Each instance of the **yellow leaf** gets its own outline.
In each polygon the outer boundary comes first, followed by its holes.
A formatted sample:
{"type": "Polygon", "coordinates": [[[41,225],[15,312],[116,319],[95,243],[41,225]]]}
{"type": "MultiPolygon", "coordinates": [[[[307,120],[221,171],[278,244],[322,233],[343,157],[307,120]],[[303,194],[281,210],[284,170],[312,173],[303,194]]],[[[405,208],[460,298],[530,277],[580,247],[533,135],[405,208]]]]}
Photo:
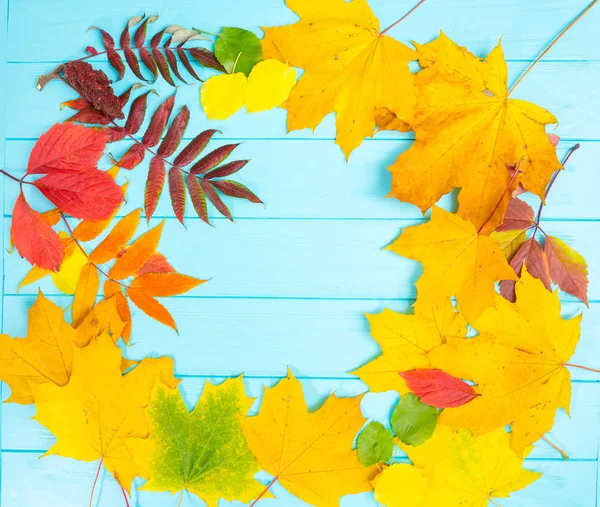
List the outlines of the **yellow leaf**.
{"type": "Polygon", "coordinates": [[[26,338],[12,338],[6,334],[0,335],[0,379],[9,385],[12,392],[8,402],[16,402],[22,404],[28,404],[33,402],[31,387],[32,383],[51,383],[61,386],[67,384],[71,370],[71,365],[74,347],[75,331],[64,319],[63,310],[46,298],[40,291],[35,302],[29,310],[28,332],[26,338]]]}
{"type": "MultiPolygon", "coordinates": [[[[390,168],[393,176],[392,196],[415,205],[424,211],[436,203],[440,197],[455,188],[460,187],[458,215],[472,222],[478,230],[491,214],[511,179],[508,167],[517,165],[522,160],[520,181],[530,191],[541,197],[553,173],[561,167],[554,148],[545,131],[545,125],[557,123],[556,117],[535,104],[509,98],[507,88],[508,70],[500,44],[483,60],[476,57],[441,33],[437,39],[424,45],[416,44],[421,71],[416,74],[417,100],[413,125],[417,137],[411,148],[402,154],[390,168]]],[[[501,222],[511,194],[509,190],[483,232],[491,232],[501,222]]],[[[513,184],[514,189],[520,183],[518,177],[513,184]]]]}
{"type": "Polygon", "coordinates": [[[482,436],[474,437],[468,430],[452,430],[443,426],[438,426],[432,438],[423,444],[415,447],[398,442],[400,447],[406,452],[414,465],[394,465],[384,471],[375,486],[375,498],[389,507],[487,507],[493,498],[508,498],[512,492],[526,487],[539,478],[542,474],[521,468],[524,461],[518,457],[510,447],[508,434],[501,428],[482,436]]]}
{"type": "Polygon", "coordinates": [[[148,406],[152,389],[157,381],[174,387],[178,382],[173,376],[173,362],[168,358],[144,360],[130,372],[125,375],[121,373],[122,358],[120,349],[116,347],[106,332],[83,349],[76,348],[73,357],[73,369],[70,381],[63,388],[52,384],[31,384],[37,411],[35,419],[49,429],[58,440],[45,455],[58,455],[84,461],[103,460],[104,465],[122,487],[129,489],[135,476],[145,477],[145,469],[134,461],[131,450],[132,440],[148,438],[149,428],[143,409],[148,406]]]}
{"type": "Polygon", "coordinates": [[[105,299],[110,299],[114,297],[118,314],[120,318],[125,324],[125,326],[121,333],[121,335],[125,343],[129,343],[132,325],[131,319],[131,315],[127,299],[123,293],[123,286],[116,282],[111,280],[106,280],[104,286],[104,295],[105,299]]]}
{"type": "Polygon", "coordinates": [[[118,255],[133,236],[139,224],[141,209],[136,209],[120,220],[106,237],[90,254],[90,261],[99,264],[104,264],[118,255]]]}
{"type": "Polygon", "coordinates": [[[394,130],[402,132],[407,132],[412,130],[411,126],[406,123],[398,118],[394,113],[387,108],[377,108],[375,115],[375,119],[378,130],[394,130]]]}
{"type": "Polygon", "coordinates": [[[386,107],[405,122],[411,123],[415,104],[414,75],[409,71],[408,63],[416,58],[415,52],[393,38],[381,34],[379,22],[365,0],[287,0],[286,4],[299,15],[300,19],[296,24],[279,27],[266,28],[263,43],[264,56],[289,62],[290,66],[304,68],[304,73],[292,91],[286,104],[289,130],[315,128],[328,113],[336,112],[337,141],[347,157],[366,137],[374,135],[376,108],[386,107]]]}
{"type": "Polygon", "coordinates": [[[164,224],[164,219],[159,225],[149,230],[139,237],[134,242],[117,260],[108,273],[109,277],[114,280],[122,280],[136,273],[156,251],[162,232],[164,224]]]}
{"type": "Polygon", "coordinates": [[[318,411],[309,412],[304,399],[301,384],[290,372],[287,379],[282,380],[274,387],[265,390],[261,409],[258,416],[241,418],[242,429],[249,447],[261,466],[279,481],[282,486],[297,497],[317,507],[338,507],[341,496],[372,490],[369,480],[373,478],[375,467],[367,468],[360,463],[356,451],[352,450],[354,437],[365,421],[360,410],[361,397],[349,398],[329,397],[318,411]]]}
{"type": "Polygon", "coordinates": [[[464,338],[466,334],[466,323],[461,315],[455,312],[449,299],[445,304],[439,307],[435,305],[427,307],[417,304],[414,315],[401,314],[388,309],[379,314],[367,315],[371,328],[371,335],[381,347],[381,355],[352,372],[368,385],[371,392],[384,392],[390,390],[395,390],[402,394],[410,392],[404,380],[398,373],[431,366],[427,353],[438,345],[444,343],[449,337],[464,338]]]}
{"type": "Polygon", "coordinates": [[[571,391],[569,372],[565,366],[574,352],[580,335],[581,315],[569,320],[562,319],[558,292],[550,293],[540,281],[529,275],[524,266],[521,279],[516,282],[516,303],[511,303],[497,294],[494,308],[487,309],[474,324],[480,335],[470,340],[448,340],[447,344],[439,346],[430,353],[431,365],[459,378],[471,380],[476,384],[475,390],[480,396],[462,407],[447,409],[440,415],[439,423],[455,428],[467,428],[479,435],[512,423],[511,443],[513,448],[520,456],[528,446],[540,438],[552,428],[557,409],[562,408],[569,412],[571,391]]]}
{"type": "Polygon", "coordinates": [[[81,347],[86,346],[95,338],[106,332],[111,336],[114,342],[117,342],[122,333],[126,323],[122,320],[118,311],[116,297],[103,300],[90,310],[83,321],[76,329],[76,335],[75,339],[77,346],[81,347]]]}
{"type": "Polygon", "coordinates": [[[75,292],[72,309],[73,323],[73,327],[78,327],[88,314],[94,305],[97,297],[100,283],[99,274],[97,268],[91,263],[87,263],[81,270],[79,280],[75,292]]]}
{"type": "Polygon", "coordinates": [[[209,119],[225,120],[244,106],[244,93],[246,82],[246,77],[243,73],[239,72],[234,74],[222,74],[211,77],[204,82],[201,88],[201,103],[204,111],[209,119]]]}
{"type": "Polygon", "coordinates": [[[161,297],[178,295],[186,292],[207,281],[188,276],[177,273],[149,273],[134,279],[130,285],[130,289],[137,289],[145,294],[149,296],[156,296],[161,297]]]}
{"type": "Polygon", "coordinates": [[[510,261],[518,250],[524,244],[527,239],[527,231],[523,230],[511,230],[509,231],[494,232],[489,236],[498,242],[498,246],[503,252],[507,261],[510,261]]]}
{"type": "Polygon", "coordinates": [[[495,293],[494,283],[498,280],[516,280],[516,275],[507,262],[496,241],[486,236],[478,234],[476,229],[470,222],[434,206],[430,221],[424,224],[407,228],[402,233],[388,248],[398,254],[422,262],[425,271],[417,282],[418,304],[429,305],[433,304],[444,305],[450,297],[456,296],[460,310],[469,322],[473,322],[484,309],[494,305],[495,293]]]}
{"type": "Polygon", "coordinates": [[[287,100],[291,90],[296,82],[296,71],[286,64],[275,59],[269,59],[260,62],[254,66],[248,78],[245,88],[245,104],[248,112],[256,112],[268,110],[278,106],[287,100]]]}
{"type": "Polygon", "coordinates": [[[66,294],[75,294],[83,267],[88,263],[88,259],[81,249],[73,242],[72,242],[65,250],[65,257],[58,272],[51,273],[52,280],[57,289],[66,294]],[[70,254],[67,250],[71,250],[70,254]]]}

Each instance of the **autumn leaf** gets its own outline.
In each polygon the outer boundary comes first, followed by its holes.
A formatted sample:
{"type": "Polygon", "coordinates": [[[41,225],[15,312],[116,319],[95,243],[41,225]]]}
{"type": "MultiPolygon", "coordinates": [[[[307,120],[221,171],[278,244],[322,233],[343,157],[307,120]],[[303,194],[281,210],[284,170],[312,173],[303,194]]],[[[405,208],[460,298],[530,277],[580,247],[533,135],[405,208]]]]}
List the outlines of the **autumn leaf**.
{"type": "Polygon", "coordinates": [[[385,107],[407,123],[412,122],[415,99],[413,76],[407,64],[416,58],[415,52],[391,37],[381,34],[379,23],[365,0],[346,2],[335,0],[287,0],[287,4],[301,19],[295,24],[264,29],[263,49],[265,58],[275,58],[292,66],[304,69],[304,73],[292,91],[286,104],[289,131],[307,128],[314,129],[328,113],[336,112],[337,141],[347,157],[368,136],[373,136],[375,129],[375,116],[377,108],[385,107]]]}
{"type": "Polygon", "coordinates": [[[392,432],[377,421],[372,421],[362,430],[357,439],[357,447],[358,457],[361,463],[366,467],[370,467],[379,463],[384,463],[388,461],[392,458],[394,447],[393,436],[392,432]]]}
{"type": "Polygon", "coordinates": [[[536,219],[534,211],[530,205],[521,200],[513,197],[509,202],[501,225],[496,228],[496,231],[501,232],[519,230],[524,231],[535,225],[536,219]]]}
{"type": "Polygon", "coordinates": [[[500,44],[483,60],[476,57],[441,33],[437,39],[424,45],[416,44],[418,57],[422,70],[415,75],[417,98],[413,125],[416,135],[415,143],[390,167],[393,178],[391,196],[418,206],[423,212],[434,205],[440,197],[455,188],[460,187],[458,215],[472,222],[477,230],[488,221],[483,232],[492,232],[502,220],[511,192],[505,192],[498,209],[494,208],[512,178],[508,168],[522,162],[520,167],[521,175],[511,185],[514,190],[520,181],[526,189],[542,198],[553,172],[561,168],[554,147],[545,132],[545,125],[558,123],[551,113],[532,103],[510,98],[507,86],[508,71],[500,44]]]}
{"type": "Polygon", "coordinates": [[[582,256],[566,243],[558,238],[547,235],[544,251],[547,258],[550,275],[559,288],[583,301],[588,306],[588,299],[587,292],[588,284],[588,272],[586,260],[582,256]]]}
{"type": "Polygon", "coordinates": [[[561,307],[557,292],[549,292],[540,281],[534,278],[524,269],[521,279],[516,284],[516,303],[510,303],[500,295],[496,296],[495,307],[485,311],[474,325],[480,335],[468,340],[450,339],[429,353],[432,365],[460,378],[472,380],[476,385],[474,389],[480,396],[464,406],[444,410],[439,423],[456,428],[468,428],[477,436],[512,423],[511,443],[517,454],[522,455],[526,448],[540,438],[552,428],[556,410],[563,407],[569,414],[571,392],[570,375],[565,365],[574,352],[579,339],[581,315],[567,321],[561,317],[561,307]]]}
{"type": "Polygon", "coordinates": [[[494,304],[495,292],[494,283],[499,280],[516,280],[516,275],[508,264],[496,241],[489,237],[478,233],[473,224],[440,208],[434,207],[430,221],[424,224],[407,228],[402,233],[388,248],[402,256],[419,261],[423,264],[424,273],[417,282],[418,304],[427,304],[431,302],[443,304],[451,297],[456,297],[459,308],[469,322],[473,322],[484,310],[494,304]]]}
{"type": "Polygon", "coordinates": [[[79,347],[86,347],[91,341],[106,332],[115,343],[123,334],[124,330],[127,325],[127,320],[122,318],[119,310],[117,298],[111,297],[100,301],[91,309],[76,328],[75,344],[79,347]]]}
{"type": "Polygon", "coordinates": [[[232,74],[236,70],[248,76],[255,65],[263,59],[263,52],[260,39],[253,33],[245,29],[234,27],[223,27],[220,32],[215,43],[214,52],[216,57],[226,70],[228,74],[232,74]]]}
{"type": "Polygon", "coordinates": [[[73,324],[76,328],[82,322],[94,305],[96,300],[100,283],[100,277],[96,266],[89,261],[81,270],[79,280],[75,291],[72,308],[73,324]]]}
{"type": "Polygon", "coordinates": [[[244,106],[244,92],[247,81],[246,77],[241,71],[236,73],[213,76],[206,81],[202,86],[201,91],[201,102],[203,110],[209,119],[224,120],[228,118],[239,110],[244,106]]]}
{"type": "Polygon", "coordinates": [[[413,393],[407,393],[401,397],[400,401],[393,411],[391,419],[392,427],[399,441],[405,444],[414,446],[421,445],[429,439],[435,431],[437,424],[439,412],[434,407],[427,405],[419,400],[413,393]]]}
{"type": "Polygon", "coordinates": [[[491,238],[498,242],[499,249],[504,253],[506,259],[510,262],[516,253],[525,242],[527,239],[527,232],[523,230],[510,230],[512,231],[498,232],[496,231],[490,234],[490,238],[491,238]]]}
{"type": "Polygon", "coordinates": [[[149,428],[144,412],[150,401],[152,388],[159,382],[173,388],[179,383],[173,376],[173,364],[171,358],[145,359],[124,376],[121,372],[121,350],[116,347],[109,335],[105,333],[85,347],[74,349],[71,379],[66,386],[60,387],[53,384],[31,384],[37,411],[35,419],[51,431],[58,440],[45,455],[56,455],[73,458],[82,461],[96,461],[102,459],[105,467],[122,487],[128,490],[134,477],[145,475],[144,468],[135,461],[132,451],[135,440],[148,438],[149,428]]]}
{"type": "Polygon", "coordinates": [[[237,417],[246,415],[253,401],[245,395],[242,377],[228,380],[217,386],[206,382],[201,397],[193,412],[189,412],[178,390],[168,388],[161,384],[156,384],[147,413],[150,424],[150,437],[136,442],[134,446],[134,457],[149,471],[150,479],[141,489],[151,491],[168,491],[174,494],[180,491],[188,491],[194,493],[210,506],[216,507],[220,499],[228,501],[238,500],[247,503],[260,494],[264,487],[252,478],[260,468],[247,446],[237,417]]]}
{"type": "Polygon", "coordinates": [[[137,209],[127,215],[118,222],[106,237],[90,254],[89,258],[91,262],[98,264],[103,264],[115,258],[125,247],[135,233],[139,224],[141,210],[137,209]]]}
{"type": "Polygon", "coordinates": [[[349,398],[338,398],[334,396],[327,399],[320,409],[310,413],[304,399],[301,384],[290,372],[287,378],[282,380],[274,387],[265,389],[261,410],[257,416],[240,418],[242,429],[248,445],[261,466],[274,477],[271,485],[276,481],[297,497],[317,507],[337,507],[341,496],[371,490],[369,480],[374,474],[374,468],[365,468],[358,459],[357,452],[352,450],[353,439],[364,422],[360,409],[361,397],[349,398]]]}
{"type": "Polygon", "coordinates": [[[437,408],[454,408],[468,403],[478,396],[471,385],[438,369],[420,369],[401,373],[400,374],[403,378],[412,392],[418,396],[423,402],[437,408]]]}
{"type": "Polygon", "coordinates": [[[416,369],[431,367],[427,353],[450,337],[466,337],[466,322],[460,314],[456,313],[449,300],[441,305],[432,305],[428,307],[421,305],[416,306],[414,315],[401,314],[388,309],[379,314],[367,315],[371,328],[371,335],[381,347],[381,355],[352,372],[368,385],[372,392],[384,392],[393,389],[402,394],[410,391],[404,379],[399,373],[416,369]]]}
{"type": "Polygon", "coordinates": [[[432,438],[422,445],[416,447],[398,444],[408,455],[414,465],[393,465],[384,471],[377,481],[375,489],[375,499],[389,507],[399,507],[409,505],[415,507],[486,507],[495,498],[507,498],[511,493],[528,486],[542,475],[522,468],[523,460],[518,457],[510,447],[508,434],[502,429],[498,429],[486,435],[475,437],[467,430],[453,430],[439,425],[432,438]]]}

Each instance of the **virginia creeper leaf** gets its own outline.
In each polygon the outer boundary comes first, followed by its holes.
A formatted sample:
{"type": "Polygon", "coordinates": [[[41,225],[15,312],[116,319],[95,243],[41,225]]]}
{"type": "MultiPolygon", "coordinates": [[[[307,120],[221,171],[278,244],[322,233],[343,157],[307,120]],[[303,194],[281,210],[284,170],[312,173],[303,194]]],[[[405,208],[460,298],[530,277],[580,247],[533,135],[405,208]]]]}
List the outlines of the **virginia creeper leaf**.
{"type": "Polygon", "coordinates": [[[588,275],[587,264],[585,260],[582,256],[566,243],[558,238],[551,236],[546,236],[545,251],[547,257],[550,274],[554,282],[564,291],[578,298],[588,305],[587,286],[588,288],[588,275]]]}
{"type": "MultiPolygon", "coordinates": [[[[550,284],[551,282],[548,260],[544,251],[533,235],[531,238],[524,242],[511,260],[510,264],[516,274],[520,276],[522,270],[522,266],[526,266],[530,275],[541,280],[549,291],[551,288],[550,284]]],[[[503,280],[500,284],[500,291],[503,296],[510,301],[515,302],[515,282],[511,280],[503,280]]]]}
{"type": "Polygon", "coordinates": [[[496,231],[501,232],[515,230],[527,230],[535,224],[535,214],[530,205],[519,199],[514,198],[509,201],[502,224],[497,227],[496,231]]]}

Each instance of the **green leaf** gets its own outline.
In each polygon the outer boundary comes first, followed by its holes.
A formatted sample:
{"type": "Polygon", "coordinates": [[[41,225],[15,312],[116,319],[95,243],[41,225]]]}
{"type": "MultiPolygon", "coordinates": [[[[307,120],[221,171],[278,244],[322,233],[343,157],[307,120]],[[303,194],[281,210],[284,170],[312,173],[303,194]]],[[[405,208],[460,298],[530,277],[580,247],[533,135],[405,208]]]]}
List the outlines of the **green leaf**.
{"type": "Polygon", "coordinates": [[[392,428],[400,440],[405,444],[416,446],[421,445],[431,437],[436,427],[439,413],[437,409],[423,403],[412,393],[404,395],[392,414],[392,428]]]}
{"type": "Polygon", "coordinates": [[[392,456],[394,447],[393,438],[391,431],[384,427],[381,423],[373,421],[366,426],[359,435],[357,440],[358,458],[364,466],[369,467],[380,462],[387,462],[392,456]]]}
{"type": "Polygon", "coordinates": [[[253,33],[244,29],[232,27],[223,27],[215,44],[214,51],[215,55],[218,60],[225,68],[228,73],[241,72],[248,76],[255,65],[259,62],[263,60],[263,53],[260,39],[253,33]]]}
{"type": "Polygon", "coordinates": [[[211,506],[216,506],[221,498],[229,501],[239,500],[246,504],[256,498],[265,488],[252,477],[260,468],[247,445],[237,416],[246,415],[253,401],[245,395],[242,377],[237,377],[216,386],[207,382],[195,410],[189,412],[177,389],[169,389],[157,382],[147,413],[150,425],[150,436],[146,439],[140,439],[133,450],[134,460],[150,472],[150,479],[142,489],[153,491],[168,491],[174,494],[185,489],[195,494],[211,506]]]}

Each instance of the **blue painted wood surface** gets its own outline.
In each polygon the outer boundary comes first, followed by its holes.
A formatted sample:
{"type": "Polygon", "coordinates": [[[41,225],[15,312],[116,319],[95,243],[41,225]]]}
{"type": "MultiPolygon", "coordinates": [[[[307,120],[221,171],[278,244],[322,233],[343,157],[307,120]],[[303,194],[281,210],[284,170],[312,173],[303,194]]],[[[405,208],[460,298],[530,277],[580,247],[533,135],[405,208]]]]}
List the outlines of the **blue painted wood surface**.
{"type": "MultiPolygon", "coordinates": [[[[198,104],[198,85],[180,88],[176,102],[191,107],[189,137],[209,125],[224,132],[212,145],[242,139],[241,156],[253,159],[241,178],[265,200],[265,207],[236,202],[232,207],[237,224],[217,218],[211,229],[189,213],[186,231],[174,220],[168,203],[163,198],[156,216],[169,219],[161,248],[179,271],[213,279],[186,296],[166,300],[180,327],[180,337],[138,312],[134,314],[134,344],[128,351],[129,357],[172,354],[190,407],[195,403],[205,382],[246,371],[248,392],[259,398],[262,385],[272,385],[290,365],[301,378],[309,401],[313,406],[334,390],[341,397],[365,392],[365,385],[346,373],[379,353],[361,313],[391,308],[408,312],[415,293],[413,285],[421,270],[418,264],[380,250],[406,226],[423,220],[415,207],[385,198],[391,179],[385,168],[411,143],[411,134],[386,133],[364,142],[347,163],[334,143],[333,117],[329,117],[316,130],[285,133],[285,113],[281,110],[251,115],[239,113],[227,121],[208,123],[198,104]]],[[[84,29],[93,23],[117,35],[128,17],[142,12],[162,14],[159,24],[178,23],[215,31],[225,24],[250,28],[294,22],[295,17],[280,0],[182,0],[158,1],[104,0],[92,3],[75,0],[0,0],[0,14],[6,18],[0,37],[0,76],[4,91],[0,96],[4,120],[0,124],[0,157],[5,168],[15,174],[23,173],[32,144],[51,124],[67,117],[57,105],[73,95],[65,86],[52,82],[42,94],[34,88],[37,77],[66,59],[80,56],[84,47],[98,40],[84,29]]],[[[590,265],[590,308],[585,310],[582,337],[573,363],[600,365],[600,207],[597,195],[600,188],[600,6],[567,35],[521,84],[514,97],[533,100],[559,117],[560,153],[576,142],[583,145],[553,189],[544,217],[546,230],[563,238],[585,255],[590,265]]],[[[502,38],[513,82],[553,37],[589,0],[430,0],[390,34],[405,42],[430,40],[441,30],[482,57],[502,38]]],[[[538,443],[525,465],[546,473],[536,484],[499,503],[504,507],[592,507],[597,505],[600,386],[597,376],[577,369],[573,373],[573,405],[571,417],[560,411],[550,437],[572,457],[566,462],[546,443],[538,443]]],[[[1,455],[0,504],[4,507],[79,507],[87,504],[96,464],[56,458],[38,458],[53,442],[52,436],[30,418],[35,409],[11,404],[0,406],[1,455]]],[[[26,331],[26,311],[35,298],[36,285],[16,290],[28,266],[16,255],[7,255],[10,216],[17,188],[3,180],[2,293],[2,332],[23,336],[26,331]]],[[[372,0],[374,10],[385,27],[413,6],[414,0],[372,0]]],[[[396,395],[387,393],[366,395],[362,409],[367,418],[384,420],[396,395]]],[[[98,507],[123,505],[120,491],[110,477],[102,476],[98,507]]],[[[178,497],[134,492],[133,504],[142,507],[175,507],[178,497]]],[[[132,173],[128,209],[141,202],[145,175],[144,166],[132,173]]],[[[276,486],[277,499],[263,500],[265,507],[298,507],[305,505],[276,486]]],[[[376,505],[370,494],[343,498],[342,507],[370,507],[376,505]]],[[[64,308],[71,302],[44,280],[41,289],[64,308]]],[[[565,314],[572,315],[583,309],[581,304],[565,295],[565,314]]],[[[198,499],[186,496],[183,506],[203,505],[198,499]]],[[[156,88],[164,96],[170,89],[161,83],[156,88]]],[[[451,195],[441,201],[452,208],[451,195]]],[[[96,64],[111,73],[104,60],[96,64]]],[[[10,393],[4,384],[3,399],[10,393]]]]}

